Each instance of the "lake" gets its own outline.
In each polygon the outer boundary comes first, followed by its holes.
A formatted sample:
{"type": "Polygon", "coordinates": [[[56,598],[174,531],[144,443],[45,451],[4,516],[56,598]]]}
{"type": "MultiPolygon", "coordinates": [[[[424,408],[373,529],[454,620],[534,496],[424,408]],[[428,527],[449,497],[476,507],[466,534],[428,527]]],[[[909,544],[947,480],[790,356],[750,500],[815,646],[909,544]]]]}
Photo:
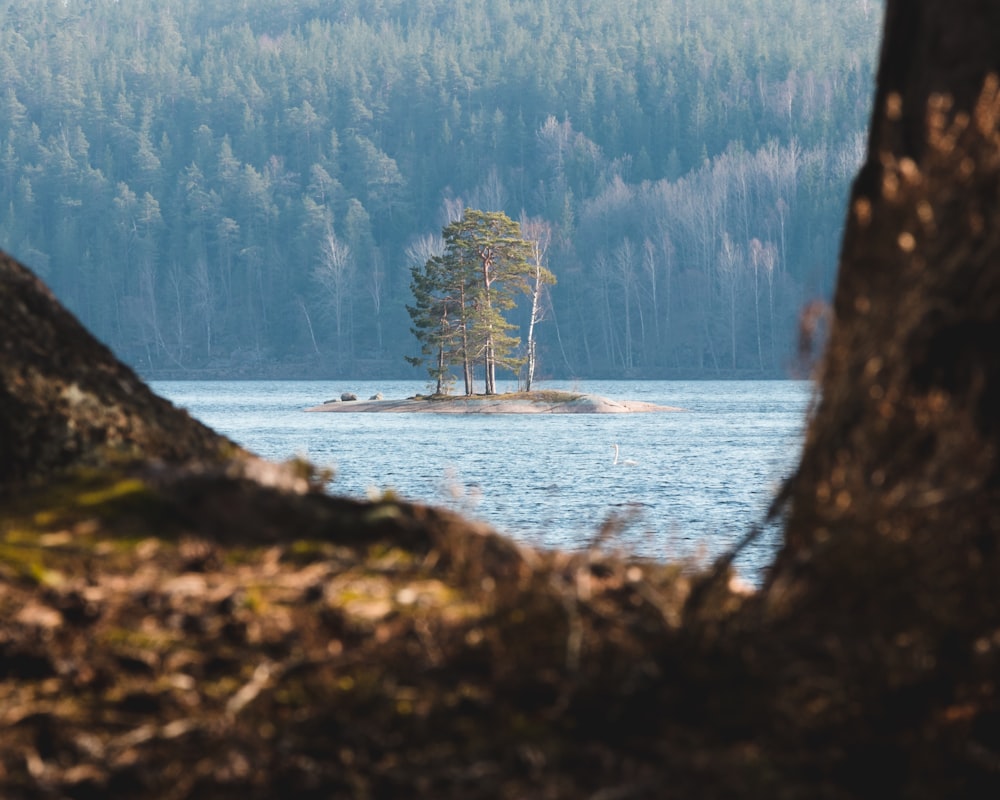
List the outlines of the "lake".
{"type": "MultiPolygon", "coordinates": [[[[389,489],[407,499],[449,507],[482,520],[522,542],[541,547],[585,548],[605,520],[619,518],[617,533],[607,546],[657,559],[710,558],[722,553],[762,517],[778,485],[796,464],[813,384],[799,381],[608,381],[546,382],[538,388],[571,390],[682,407],[685,412],[594,415],[473,415],[346,413],[306,413],[302,410],[349,391],[364,399],[380,392],[387,398],[400,398],[427,391],[423,381],[159,381],[152,388],[216,430],[265,458],[281,461],[298,455],[336,470],[331,492],[360,498],[389,489]]],[[[778,533],[771,529],[736,562],[742,574],[756,582],[773,555],[778,533]]],[[[500,382],[499,391],[517,388],[500,382]]]]}

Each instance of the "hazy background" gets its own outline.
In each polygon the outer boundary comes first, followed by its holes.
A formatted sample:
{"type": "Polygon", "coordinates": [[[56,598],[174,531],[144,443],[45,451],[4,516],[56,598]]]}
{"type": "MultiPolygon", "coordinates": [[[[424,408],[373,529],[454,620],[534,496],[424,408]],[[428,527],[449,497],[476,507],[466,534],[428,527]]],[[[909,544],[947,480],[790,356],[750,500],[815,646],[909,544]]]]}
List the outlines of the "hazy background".
{"type": "Polygon", "coordinates": [[[36,270],[91,329],[146,375],[164,377],[417,377],[402,358],[418,349],[408,329],[409,267],[424,262],[444,224],[465,205],[544,220],[552,233],[547,262],[559,281],[539,337],[541,377],[740,377],[785,375],[802,303],[831,291],[848,184],[863,154],[882,4],[868,0],[321,0],[17,0],[0,4],[0,245],[36,270]]]}

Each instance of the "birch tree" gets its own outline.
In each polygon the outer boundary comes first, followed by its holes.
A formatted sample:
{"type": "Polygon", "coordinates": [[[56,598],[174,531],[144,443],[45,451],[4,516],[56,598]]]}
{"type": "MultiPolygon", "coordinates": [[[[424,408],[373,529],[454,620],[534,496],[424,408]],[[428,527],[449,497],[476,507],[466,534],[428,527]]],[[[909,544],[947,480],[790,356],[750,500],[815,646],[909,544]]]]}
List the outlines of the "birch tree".
{"type": "Polygon", "coordinates": [[[547,252],[552,240],[552,225],[545,220],[527,218],[522,213],[521,226],[522,233],[531,247],[529,286],[530,311],[526,343],[525,391],[531,391],[537,363],[535,328],[537,324],[544,319],[546,287],[555,283],[555,277],[545,266],[547,252]]]}

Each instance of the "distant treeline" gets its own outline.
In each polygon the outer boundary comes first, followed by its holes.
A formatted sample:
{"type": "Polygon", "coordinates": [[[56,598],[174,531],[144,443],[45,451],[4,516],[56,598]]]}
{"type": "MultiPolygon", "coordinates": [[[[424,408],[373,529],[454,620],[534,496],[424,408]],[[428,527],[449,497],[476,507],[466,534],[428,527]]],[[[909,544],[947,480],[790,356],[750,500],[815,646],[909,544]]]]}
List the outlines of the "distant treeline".
{"type": "Polygon", "coordinates": [[[314,374],[418,376],[403,359],[417,348],[409,329],[410,268],[424,262],[443,226],[465,207],[545,220],[553,230],[547,265],[559,280],[538,335],[539,376],[781,375],[793,350],[798,309],[831,287],[848,183],[863,154],[882,4],[868,0],[215,0],[15,0],[0,3],[0,245],[38,271],[92,330],[141,371],[210,371],[229,375],[314,374]],[[334,245],[344,260],[337,282],[316,278],[334,245]]]}

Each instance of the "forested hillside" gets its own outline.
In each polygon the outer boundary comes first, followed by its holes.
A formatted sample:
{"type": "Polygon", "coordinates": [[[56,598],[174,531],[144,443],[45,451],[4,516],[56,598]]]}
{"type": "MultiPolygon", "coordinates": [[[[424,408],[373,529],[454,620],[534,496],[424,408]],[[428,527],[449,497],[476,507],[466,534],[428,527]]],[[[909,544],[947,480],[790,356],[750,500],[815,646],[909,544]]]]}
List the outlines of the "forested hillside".
{"type": "Polygon", "coordinates": [[[0,246],[34,267],[84,322],[128,361],[148,374],[423,376],[404,361],[420,347],[409,331],[410,269],[439,250],[441,229],[466,207],[505,213],[551,235],[546,262],[558,281],[539,333],[539,376],[782,375],[794,345],[797,314],[806,300],[829,293],[850,177],[862,158],[882,4],[874,0],[132,0],[11,0],[0,3],[0,246]]]}

